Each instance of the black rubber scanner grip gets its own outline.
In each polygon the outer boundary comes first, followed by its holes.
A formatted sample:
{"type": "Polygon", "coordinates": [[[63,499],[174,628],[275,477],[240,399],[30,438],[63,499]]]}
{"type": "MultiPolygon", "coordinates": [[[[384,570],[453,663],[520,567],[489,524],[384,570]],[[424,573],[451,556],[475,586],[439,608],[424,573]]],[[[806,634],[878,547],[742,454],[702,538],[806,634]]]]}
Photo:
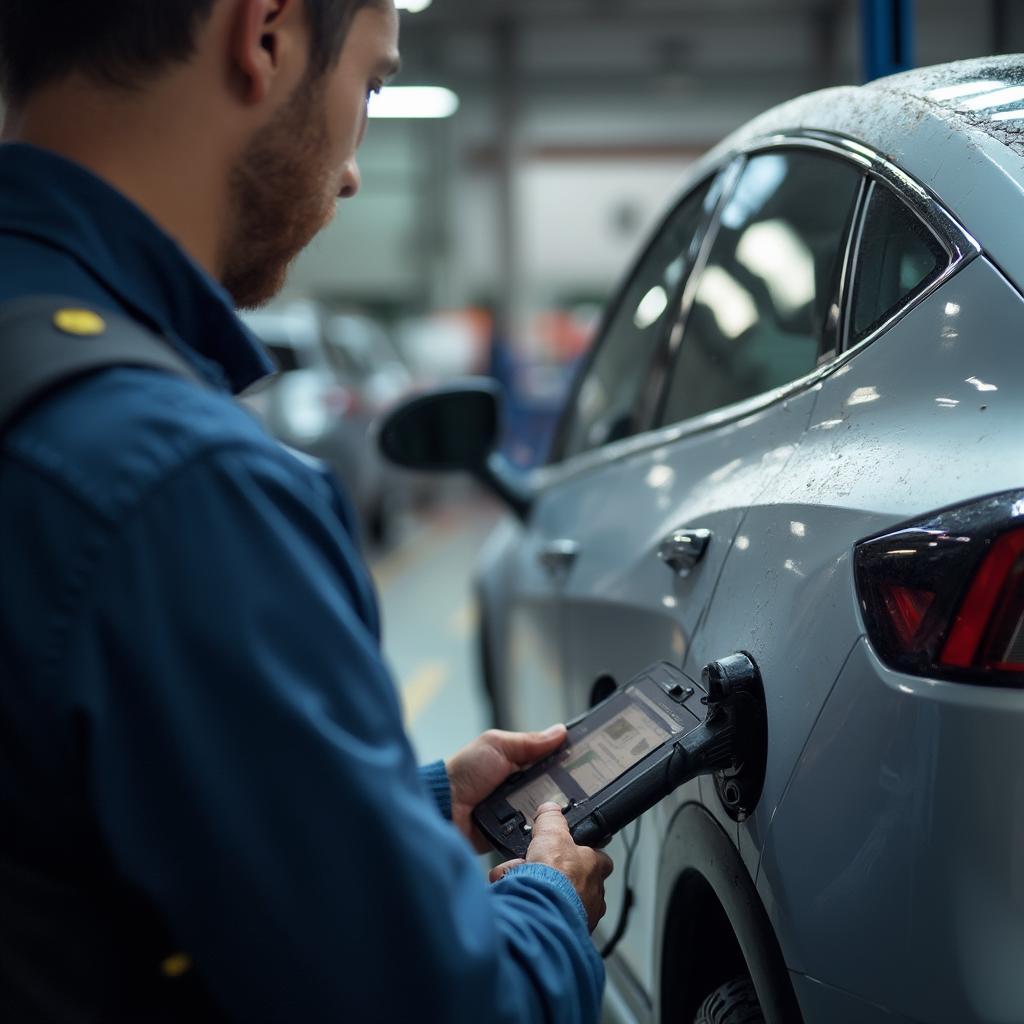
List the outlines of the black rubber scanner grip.
{"type": "Polygon", "coordinates": [[[612,796],[603,802],[601,807],[571,829],[575,842],[580,846],[599,847],[607,843],[616,833],[662,800],[669,792],[686,781],[686,768],[691,758],[678,742],[673,747],[671,753],[637,779],[630,788],[612,796]]]}

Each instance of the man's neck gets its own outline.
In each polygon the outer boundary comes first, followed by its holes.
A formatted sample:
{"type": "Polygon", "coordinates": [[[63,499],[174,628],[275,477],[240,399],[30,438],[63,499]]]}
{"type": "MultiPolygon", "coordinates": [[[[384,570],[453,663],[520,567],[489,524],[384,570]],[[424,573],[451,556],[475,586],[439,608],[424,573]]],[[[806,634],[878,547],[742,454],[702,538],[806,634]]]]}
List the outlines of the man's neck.
{"type": "Polygon", "coordinates": [[[20,110],[8,113],[3,132],[4,140],[30,143],[70,159],[96,174],[141,208],[214,278],[220,277],[220,255],[228,217],[230,161],[223,139],[212,139],[210,146],[196,146],[195,139],[204,137],[194,124],[186,124],[183,111],[201,109],[169,93],[148,95],[143,103],[137,94],[103,89],[80,79],[70,79],[39,91],[20,110]]]}

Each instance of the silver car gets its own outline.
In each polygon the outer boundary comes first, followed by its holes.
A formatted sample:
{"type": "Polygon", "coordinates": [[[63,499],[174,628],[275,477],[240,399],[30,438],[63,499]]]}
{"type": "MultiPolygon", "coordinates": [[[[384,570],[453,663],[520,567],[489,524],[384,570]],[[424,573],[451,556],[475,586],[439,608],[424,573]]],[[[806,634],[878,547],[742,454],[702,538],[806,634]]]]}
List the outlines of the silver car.
{"type": "Polygon", "coordinates": [[[565,409],[551,462],[528,478],[516,477],[494,454],[445,448],[443,434],[405,457],[422,465],[465,463],[503,495],[516,512],[491,540],[480,571],[486,677],[502,725],[533,728],[577,714],[649,663],[666,658],[697,679],[703,664],[738,651],[752,655],[763,676],[768,712],[768,760],[762,795],[749,817],[728,807],[712,777],[687,784],[616,839],[605,941],[631,889],[633,907],[609,969],[608,1016],[619,1021],[991,1024],[1024,1019],[1024,333],[1024,57],[959,63],[810,95],[768,112],[728,139],[698,165],[613,304],[565,409]]]}
{"type": "Polygon", "coordinates": [[[279,370],[276,376],[246,394],[242,402],[259,417],[271,434],[294,449],[324,461],[344,484],[366,539],[376,545],[388,540],[396,509],[397,473],[385,464],[368,438],[370,425],[381,410],[378,396],[367,392],[364,378],[350,364],[342,365],[339,345],[326,337],[324,312],[315,302],[297,300],[242,314],[242,319],[264,344],[279,370]]]}

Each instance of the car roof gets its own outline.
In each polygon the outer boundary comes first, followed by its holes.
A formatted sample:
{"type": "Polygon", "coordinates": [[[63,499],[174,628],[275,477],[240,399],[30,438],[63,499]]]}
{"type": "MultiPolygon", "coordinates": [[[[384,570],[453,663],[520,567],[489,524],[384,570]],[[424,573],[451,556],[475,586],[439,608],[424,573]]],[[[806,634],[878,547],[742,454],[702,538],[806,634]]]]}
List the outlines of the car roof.
{"type": "Polygon", "coordinates": [[[758,139],[796,131],[823,131],[841,134],[871,147],[932,192],[960,222],[1019,289],[1024,283],[1024,245],[1020,242],[1024,220],[1024,54],[955,62],[898,74],[861,86],[839,87],[808,94],[769,110],[728,137],[707,159],[714,164],[730,152],[755,145],[758,139]]]}

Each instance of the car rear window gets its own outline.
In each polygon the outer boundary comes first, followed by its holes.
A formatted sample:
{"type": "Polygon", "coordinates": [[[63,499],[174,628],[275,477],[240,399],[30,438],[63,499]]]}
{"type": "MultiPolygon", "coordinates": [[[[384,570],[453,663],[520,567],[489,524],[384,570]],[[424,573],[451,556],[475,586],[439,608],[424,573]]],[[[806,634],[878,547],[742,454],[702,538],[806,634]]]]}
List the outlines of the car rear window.
{"type": "Polygon", "coordinates": [[[888,188],[876,182],[870,196],[860,243],[854,288],[851,328],[854,342],[869,336],[941,275],[949,261],[946,251],[926,225],[888,188]]]}
{"type": "Polygon", "coordinates": [[[813,371],[824,348],[838,289],[838,280],[854,207],[863,177],[860,167],[829,155],[810,151],[792,150],[759,154],[749,159],[735,190],[720,215],[720,227],[698,285],[668,389],[663,422],[675,422],[724,407],[788,383],[813,371]]]}

